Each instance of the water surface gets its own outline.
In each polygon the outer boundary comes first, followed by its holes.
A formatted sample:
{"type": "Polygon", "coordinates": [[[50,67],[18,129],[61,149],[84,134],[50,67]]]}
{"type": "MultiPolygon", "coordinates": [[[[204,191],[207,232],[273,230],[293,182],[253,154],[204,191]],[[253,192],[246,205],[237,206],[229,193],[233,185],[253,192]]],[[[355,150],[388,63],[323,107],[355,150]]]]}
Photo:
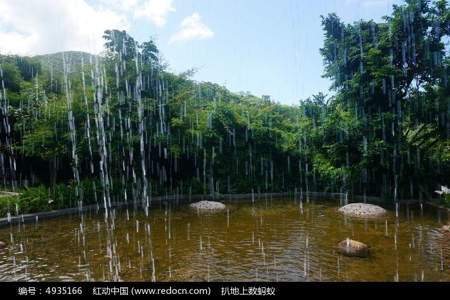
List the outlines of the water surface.
{"type": "Polygon", "coordinates": [[[117,210],[114,217],[105,222],[104,214],[95,212],[79,216],[66,217],[30,224],[23,224],[0,229],[0,240],[8,242],[9,248],[0,250],[0,280],[79,281],[304,281],[450,281],[450,237],[442,234],[439,229],[448,221],[448,212],[427,207],[422,210],[417,206],[401,207],[398,220],[392,212],[386,217],[378,220],[361,220],[346,218],[337,212],[338,204],[334,201],[323,201],[307,203],[298,201],[265,199],[254,202],[227,202],[228,211],[205,215],[192,210],[186,205],[157,205],[150,210],[148,218],[141,210],[127,209],[117,210]],[[371,256],[365,259],[344,257],[337,252],[336,245],[348,237],[368,244],[371,248],[371,256]]]}

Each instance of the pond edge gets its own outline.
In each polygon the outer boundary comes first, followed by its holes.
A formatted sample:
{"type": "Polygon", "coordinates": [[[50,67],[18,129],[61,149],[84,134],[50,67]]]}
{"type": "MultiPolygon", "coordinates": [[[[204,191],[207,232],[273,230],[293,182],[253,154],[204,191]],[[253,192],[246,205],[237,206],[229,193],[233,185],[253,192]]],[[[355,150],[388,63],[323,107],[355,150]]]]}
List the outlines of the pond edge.
{"type": "MultiPolygon", "coordinates": [[[[300,196],[300,193],[289,192],[284,193],[236,194],[206,195],[185,195],[163,196],[151,197],[152,207],[155,203],[175,202],[176,204],[185,203],[189,203],[206,200],[216,200],[238,201],[246,199],[253,199],[258,200],[270,198],[279,198],[291,196],[300,196]]],[[[101,207],[97,204],[75,208],[70,208],[51,211],[19,215],[8,218],[0,218],[0,228],[16,224],[29,223],[56,218],[64,216],[80,214],[91,211],[103,211],[105,207],[101,207]]],[[[303,198],[311,198],[315,200],[321,199],[340,200],[345,199],[345,194],[337,193],[315,192],[302,193],[303,198]]],[[[386,200],[380,197],[354,196],[348,200],[352,202],[379,203],[386,200]]],[[[137,208],[139,207],[144,208],[144,203],[140,202],[121,202],[119,203],[112,203],[111,208],[133,207],[137,208]]],[[[450,211],[450,208],[445,207],[433,202],[427,201],[425,203],[434,207],[450,211]]],[[[398,203],[419,203],[419,200],[403,200],[398,203]]]]}

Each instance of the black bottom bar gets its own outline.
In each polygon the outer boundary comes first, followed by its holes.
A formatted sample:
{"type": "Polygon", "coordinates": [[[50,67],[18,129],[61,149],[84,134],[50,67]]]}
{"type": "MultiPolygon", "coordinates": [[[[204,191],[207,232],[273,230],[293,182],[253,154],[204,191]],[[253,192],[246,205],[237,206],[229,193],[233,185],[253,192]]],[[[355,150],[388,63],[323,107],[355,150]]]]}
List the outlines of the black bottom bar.
{"type": "Polygon", "coordinates": [[[191,296],[200,297],[231,297],[244,296],[253,297],[260,296],[269,298],[274,297],[285,297],[291,295],[299,296],[308,294],[316,296],[324,294],[347,297],[359,295],[382,296],[390,295],[391,292],[400,292],[404,296],[410,294],[416,296],[430,296],[430,292],[442,292],[444,296],[450,292],[450,283],[156,283],[38,283],[0,283],[0,291],[2,299],[17,298],[34,298],[39,296],[62,297],[75,297],[79,298],[88,296],[101,297],[113,296],[118,298],[127,297],[163,297],[168,296],[187,297],[191,296]]]}

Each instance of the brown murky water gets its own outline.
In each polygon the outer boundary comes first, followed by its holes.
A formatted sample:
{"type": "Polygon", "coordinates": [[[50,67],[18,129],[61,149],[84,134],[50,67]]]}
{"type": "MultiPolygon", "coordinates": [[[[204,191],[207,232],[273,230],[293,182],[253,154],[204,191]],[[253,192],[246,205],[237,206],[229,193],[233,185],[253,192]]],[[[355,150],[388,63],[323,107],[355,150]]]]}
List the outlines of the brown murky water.
{"type": "Polygon", "coordinates": [[[448,221],[448,212],[427,208],[422,211],[419,207],[401,207],[400,216],[396,219],[394,213],[381,220],[358,220],[345,218],[337,213],[338,204],[334,202],[314,202],[302,205],[292,200],[260,200],[254,204],[247,202],[228,202],[229,211],[206,215],[200,215],[185,206],[161,206],[153,209],[147,218],[142,211],[124,210],[117,211],[113,224],[106,225],[103,214],[88,214],[83,217],[75,216],[0,229],[0,240],[8,242],[8,248],[0,250],[0,280],[77,281],[95,280],[102,281],[289,281],[450,281],[450,237],[442,234],[439,229],[448,221]],[[336,252],[336,244],[348,237],[366,243],[371,247],[371,256],[365,259],[344,257],[336,252]]]}

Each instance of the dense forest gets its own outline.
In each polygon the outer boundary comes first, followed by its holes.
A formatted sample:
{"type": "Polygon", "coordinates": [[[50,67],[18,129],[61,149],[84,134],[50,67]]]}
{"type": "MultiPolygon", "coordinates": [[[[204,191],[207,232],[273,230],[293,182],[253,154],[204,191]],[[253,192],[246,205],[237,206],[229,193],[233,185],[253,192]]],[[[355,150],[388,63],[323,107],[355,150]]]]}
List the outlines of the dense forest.
{"type": "Polygon", "coordinates": [[[315,191],[381,197],[390,203],[403,199],[425,200],[438,197],[433,191],[450,184],[450,58],[448,46],[450,35],[450,8],[446,0],[407,0],[403,5],[393,6],[393,14],[378,22],[361,20],[347,25],[335,14],[322,17],[324,44],[320,50],[325,66],[325,75],[332,83],[329,91],[301,101],[295,106],[282,105],[266,97],[260,98],[247,93],[234,93],[217,84],[193,81],[193,71],[177,74],[170,73],[153,41],[140,43],[124,31],[109,30],[104,33],[105,51],[98,56],[76,51],[31,57],[0,55],[0,187],[4,190],[22,192],[21,196],[0,198],[3,216],[10,211],[23,212],[96,203],[107,206],[117,201],[135,201],[150,207],[152,196],[159,195],[294,192],[303,195],[315,191]]]}

